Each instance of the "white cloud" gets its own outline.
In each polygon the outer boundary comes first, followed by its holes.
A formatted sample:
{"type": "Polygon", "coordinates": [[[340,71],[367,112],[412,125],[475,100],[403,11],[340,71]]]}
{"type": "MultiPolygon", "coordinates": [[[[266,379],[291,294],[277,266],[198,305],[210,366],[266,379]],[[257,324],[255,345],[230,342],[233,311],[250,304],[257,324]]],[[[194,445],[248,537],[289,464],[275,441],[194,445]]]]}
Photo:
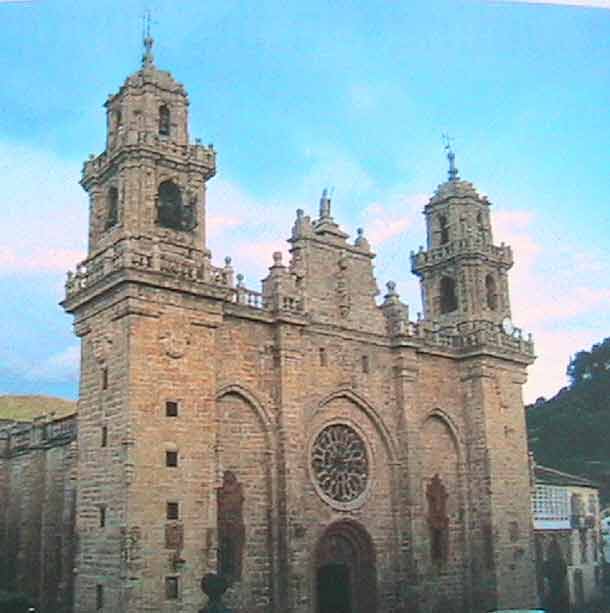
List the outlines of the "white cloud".
{"type": "Polygon", "coordinates": [[[41,363],[33,365],[27,372],[23,373],[24,378],[30,381],[55,383],[75,380],[78,377],[80,368],[80,345],[76,344],[68,347],[42,361],[41,363]]]}
{"type": "Polygon", "coordinates": [[[362,217],[366,236],[374,250],[380,248],[386,241],[403,234],[413,227],[421,218],[420,212],[428,199],[427,195],[409,193],[406,188],[393,188],[382,200],[374,202],[366,208],[362,217]]]}
{"type": "Polygon", "coordinates": [[[514,209],[497,212],[492,218],[494,225],[496,242],[504,241],[512,247],[516,265],[509,275],[513,318],[516,324],[533,333],[538,359],[529,369],[529,379],[525,389],[526,401],[532,401],[540,395],[550,397],[566,384],[565,370],[571,355],[599,340],[606,334],[603,330],[610,307],[610,282],[599,276],[599,266],[602,262],[593,253],[573,248],[565,238],[561,242],[548,232],[544,222],[529,211],[514,209]]]}
{"type": "Polygon", "coordinates": [[[47,272],[65,272],[84,257],[88,209],[86,195],[78,184],[80,173],[80,165],[66,161],[49,152],[6,142],[0,142],[0,172],[3,178],[3,195],[1,199],[3,210],[3,222],[0,232],[0,274],[23,274],[47,272]]]}

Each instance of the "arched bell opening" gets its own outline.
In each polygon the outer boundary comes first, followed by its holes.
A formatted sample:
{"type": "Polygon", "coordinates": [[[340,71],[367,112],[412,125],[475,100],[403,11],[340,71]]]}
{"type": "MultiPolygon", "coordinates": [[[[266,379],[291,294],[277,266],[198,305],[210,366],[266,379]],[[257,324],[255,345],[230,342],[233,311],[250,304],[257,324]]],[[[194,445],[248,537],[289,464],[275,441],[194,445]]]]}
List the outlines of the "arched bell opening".
{"type": "Polygon", "coordinates": [[[492,274],[488,274],[485,279],[486,299],[487,308],[492,311],[496,311],[498,307],[498,298],[496,282],[492,274]]]}
{"type": "Polygon", "coordinates": [[[315,557],[315,569],[314,600],[316,604],[315,613],[377,613],[377,577],[375,548],[369,535],[362,525],[350,520],[342,520],[329,526],[318,542],[315,557]]]}
{"type": "Polygon", "coordinates": [[[453,278],[446,276],[441,278],[440,283],[440,313],[445,314],[453,312],[458,309],[458,300],[456,290],[456,283],[453,278]]]}
{"type": "Polygon", "coordinates": [[[177,230],[182,230],[182,212],[183,208],[182,195],[177,185],[171,181],[165,181],[160,184],[158,192],[158,218],[160,226],[177,230]]]}

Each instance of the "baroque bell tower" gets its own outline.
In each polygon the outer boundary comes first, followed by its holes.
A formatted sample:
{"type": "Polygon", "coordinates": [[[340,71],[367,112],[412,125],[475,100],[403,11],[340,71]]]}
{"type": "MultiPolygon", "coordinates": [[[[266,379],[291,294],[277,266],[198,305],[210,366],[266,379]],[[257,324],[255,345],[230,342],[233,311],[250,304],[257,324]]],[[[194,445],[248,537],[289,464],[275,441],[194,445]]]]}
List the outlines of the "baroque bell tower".
{"type": "Polygon", "coordinates": [[[171,74],[156,68],[152,52],[153,38],[146,36],[141,69],[128,78],[116,94],[109,96],[105,104],[107,115],[106,151],[99,156],[90,158],[85,164],[81,184],[90,196],[89,257],[130,236],[139,236],[167,243],[174,243],[205,252],[205,182],[215,174],[215,153],[213,148],[190,143],[188,129],[188,96],[182,85],[174,80],[171,74]]]}
{"type": "Polygon", "coordinates": [[[467,322],[488,321],[499,324],[510,315],[510,307],[507,272],[512,266],[513,260],[511,248],[503,244],[495,246],[493,242],[490,214],[490,203],[486,197],[479,195],[472,184],[459,178],[453,151],[448,147],[449,172],[448,181],[440,185],[424,209],[427,232],[427,249],[420,248],[419,252],[412,254],[412,270],[420,278],[425,321],[437,321],[442,328],[467,322]]]}
{"type": "Polygon", "coordinates": [[[107,135],[105,151],[85,161],[80,182],[90,198],[88,257],[68,274],[63,309],[74,315],[74,331],[81,340],[81,371],[79,397],[78,499],[75,516],[79,542],[75,563],[75,610],[86,612],[112,610],[122,613],[145,610],[152,593],[157,601],[180,598],[184,603],[200,602],[200,593],[192,588],[210,561],[186,543],[190,530],[206,533],[208,507],[202,504],[214,482],[209,458],[186,443],[186,431],[201,433],[196,445],[212,449],[213,430],[203,417],[209,415],[216,383],[213,363],[205,357],[213,354],[218,299],[226,294],[226,281],[232,278],[231,267],[213,268],[205,237],[205,182],[216,174],[215,150],[189,140],[187,91],[170,74],[155,67],[151,37],[146,35],[141,68],[126,79],[119,91],[106,99],[107,135]],[[187,386],[185,382],[192,371],[198,377],[187,386]]]}

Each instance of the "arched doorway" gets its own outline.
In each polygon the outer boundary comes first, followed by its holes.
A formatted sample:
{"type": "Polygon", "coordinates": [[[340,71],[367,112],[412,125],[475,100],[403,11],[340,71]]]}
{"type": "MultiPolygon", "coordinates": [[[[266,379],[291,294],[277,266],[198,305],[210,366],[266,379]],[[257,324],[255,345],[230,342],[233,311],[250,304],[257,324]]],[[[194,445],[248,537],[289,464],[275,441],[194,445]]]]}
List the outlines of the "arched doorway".
{"type": "Polygon", "coordinates": [[[374,547],[369,535],[361,525],[349,520],[343,520],[331,525],[325,532],[318,543],[315,564],[315,591],[316,613],[375,613],[377,609],[376,564],[374,547]]]}

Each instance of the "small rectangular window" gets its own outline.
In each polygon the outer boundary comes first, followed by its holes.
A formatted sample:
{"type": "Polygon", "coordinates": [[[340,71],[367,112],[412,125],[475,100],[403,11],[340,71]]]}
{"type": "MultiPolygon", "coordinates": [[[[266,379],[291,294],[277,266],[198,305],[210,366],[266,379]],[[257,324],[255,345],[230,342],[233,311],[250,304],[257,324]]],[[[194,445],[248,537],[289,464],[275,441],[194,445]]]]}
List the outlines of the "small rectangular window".
{"type": "Polygon", "coordinates": [[[367,355],[363,355],[362,358],[362,372],[366,374],[368,374],[370,369],[369,362],[369,358],[367,355]]]}
{"type": "Polygon", "coordinates": [[[106,525],[106,507],[102,505],[99,509],[99,527],[103,529],[106,525]]]}
{"type": "Polygon", "coordinates": [[[177,467],[178,465],[178,452],[176,451],[166,451],[166,466],[169,467],[177,467]]]}
{"type": "Polygon", "coordinates": [[[103,586],[98,584],[97,586],[96,584],[96,610],[102,610],[104,606],[104,591],[103,586]]]}
{"type": "Polygon", "coordinates": [[[165,577],[165,592],[166,600],[174,600],[178,599],[178,577],[165,577]]]}
{"type": "Polygon", "coordinates": [[[108,369],[107,367],[103,367],[101,373],[101,377],[102,377],[101,381],[102,389],[104,390],[108,389],[108,369]]]}
{"type": "Polygon", "coordinates": [[[108,430],[107,426],[102,426],[101,433],[101,447],[107,447],[108,441],[108,430]]]}
{"type": "Polygon", "coordinates": [[[167,401],[166,404],[166,416],[169,417],[177,417],[178,415],[178,402],[174,401],[167,401]]]}
{"type": "Polygon", "coordinates": [[[166,518],[169,520],[179,520],[179,503],[175,502],[167,502],[166,509],[166,518]]]}

